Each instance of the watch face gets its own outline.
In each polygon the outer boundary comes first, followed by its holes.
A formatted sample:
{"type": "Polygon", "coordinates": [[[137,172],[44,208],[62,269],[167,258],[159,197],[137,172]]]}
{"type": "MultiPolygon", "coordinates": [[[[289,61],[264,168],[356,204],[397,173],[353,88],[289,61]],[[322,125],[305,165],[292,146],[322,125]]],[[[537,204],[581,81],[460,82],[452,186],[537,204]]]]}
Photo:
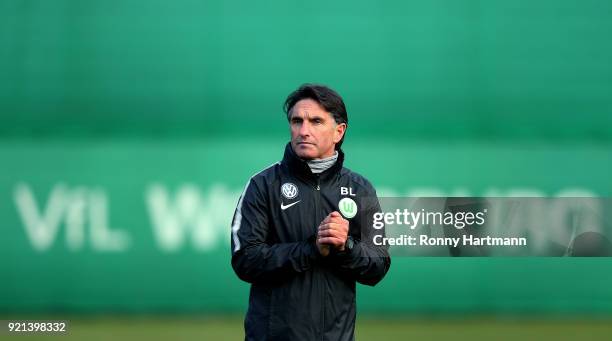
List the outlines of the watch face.
{"type": "Polygon", "coordinates": [[[349,248],[347,249],[352,250],[354,246],[354,242],[352,238],[350,236],[347,240],[346,244],[346,248],[349,248]]]}

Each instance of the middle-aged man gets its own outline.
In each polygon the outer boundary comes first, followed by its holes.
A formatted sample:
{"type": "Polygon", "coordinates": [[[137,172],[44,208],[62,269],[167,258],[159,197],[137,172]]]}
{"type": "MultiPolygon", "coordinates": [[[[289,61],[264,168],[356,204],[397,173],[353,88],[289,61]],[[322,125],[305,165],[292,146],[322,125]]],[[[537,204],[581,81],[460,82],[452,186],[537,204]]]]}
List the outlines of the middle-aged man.
{"type": "Polygon", "coordinates": [[[357,282],[368,285],[375,285],[384,277],[390,266],[390,258],[386,248],[373,245],[372,235],[384,233],[384,229],[378,230],[372,228],[373,213],[381,211],[374,189],[368,180],[343,166],[344,154],[341,148],[348,122],[344,101],[334,90],[322,85],[305,84],[289,95],[284,107],[289,122],[291,141],[286,145],[283,159],[250,178],[239,200],[232,222],[232,266],[239,278],[251,284],[249,303],[244,325],[247,340],[353,340],[356,314],[355,291],[357,282]]]}

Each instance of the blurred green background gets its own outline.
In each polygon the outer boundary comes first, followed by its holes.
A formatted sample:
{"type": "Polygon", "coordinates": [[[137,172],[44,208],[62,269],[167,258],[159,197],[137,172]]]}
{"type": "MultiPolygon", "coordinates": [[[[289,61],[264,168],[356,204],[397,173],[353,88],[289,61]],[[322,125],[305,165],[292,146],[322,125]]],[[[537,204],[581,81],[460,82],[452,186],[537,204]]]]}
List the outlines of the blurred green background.
{"type": "MultiPolygon", "coordinates": [[[[271,1],[263,2],[163,0],[8,0],[0,2],[0,265],[0,315],[9,318],[19,316],[73,316],[75,328],[89,325],[74,337],[95,338],[97,328],[121,333],[126,326],[141,330],[161,324],[171,336],[182,323],[216,329],[208,338],[241,338],[241,317],[247,306],[248,286],[232,273],[229,261],[229,224],[238,196],[249,176],[281,158],[289,134],[281,106],[287,94],[306,81],[332,86],[344,97],[350,118],[344,147],[348,166],[369,178],[381,195],[570,195],[609,196],[612,192],[612,2],[605,0],[479,1],[475,0],[367,1],[271,1]],[[141,314],[180,317],[140,319],[141,314]],[[204,321],[190,320],[199,315],[213,316],[204,321]]],[[[439,331],[454,330],[459,338],[484,338],[496,332],[514,338],[571,337],[567,329],[584,331],[595,340],[612,332],[612,262],[608,259],[531,258],[509,259],[395,258],[387,278],[375,288],[359,287],[359,335],[368,340],[380,334],[394,340],[412,337],[448,338],[439,331]],[[546,321],[530,329],[512,319],[535,316],[546,321]],[[475,316],[477,322],[461,323],[455,320],[475,316]]],[[[179,336],[186,339],[204,336],[198,333],[179,336]]]]}

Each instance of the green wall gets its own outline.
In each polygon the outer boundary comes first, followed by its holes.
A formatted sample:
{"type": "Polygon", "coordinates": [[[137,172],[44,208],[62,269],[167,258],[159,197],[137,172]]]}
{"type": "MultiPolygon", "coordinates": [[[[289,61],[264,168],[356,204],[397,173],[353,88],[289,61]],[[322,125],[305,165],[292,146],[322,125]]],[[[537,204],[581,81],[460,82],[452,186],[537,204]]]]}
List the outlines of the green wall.
{"type": "MultiPolygon", "coordinates": [[[[336,88],[345,98],[351,122],[345,144],[348,166],[367,176],[382,195],[405,195],[436,191],[446,195],[508,195],[526,191],[552,197],[576,189],[598,196],[612,195],[612,163],[612,2],[605,0],[487,1],[483,0],[361,1],[285,1],[249,2],[177,0],[10,0],[0,2],[0,285],[0,312],[81,311],[242,312],[246,307],[248,286],[237,279],[229,265],[229,223],[239,194],[249,176],[280,158],[288,132],[281,108],[285,96],[303,82],[321,82],[336,88]]],[[[466,312],[612,313],[612,264],[609,259],[529,258],[522,259],[488,258],[469,259],[397,257],[387,278],[377,288],[360,288],[360,312],[466,312]]]]}
{"type": "MultiPolygon", "coordinates": [[[[284,139],[253,142],[231,140],[195,141],[46,141],[16,141],[0,144],[0,158],[5,161],[0,182],[0,211],[2,234],[0,241],[0,311],[44,311],[58,309],[73,311],[167,311],[234,312],[246,309],[248,285],[234,275],[230,265],[230,221],[240,192],[249,176],[281,158],[284,139]]],[[[612,261],[608,258],[480,258],[470,259],[395,257],[387,278],[377,288],[360,288],[360,312],[380,312],[481,313],[485,312],[612,313],[612,261]]],[[[578,191],[596,196],[609,196],[612,191],[609,176],[612,164],[608,149],[590,146],[544,146],[524,148],[502,144],[413,144],[357,143],[346,140],[347,166],[369,177],[381,195],[413,195],[437,190],[441,195],[502,196],[528,192],[548,196],[578,191]]]]}
{"type": "Polygon", "coordinates": [[[612,140],[612,48],[612,3],[606,0],[504,0],[338,1],[274,1],[260,2],[175,0],[91,0],[11,0],[0,3],[0,134],[151,136],[265,136],[283,131],[280,109],[284,97],[302,82],[323,82],[336,88],[346,99],[352,123],[350,133],[360,137],[391,136],[398,138],[429,139],[447,138],[562,139],[612,140]]]}

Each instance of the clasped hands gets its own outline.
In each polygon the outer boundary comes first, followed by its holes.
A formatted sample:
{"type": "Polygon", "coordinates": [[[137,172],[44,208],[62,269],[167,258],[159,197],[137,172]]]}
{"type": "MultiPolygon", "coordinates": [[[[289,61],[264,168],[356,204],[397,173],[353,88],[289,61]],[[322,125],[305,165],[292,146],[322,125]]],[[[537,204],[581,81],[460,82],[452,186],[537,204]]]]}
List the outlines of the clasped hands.
{"type": "Polygon", "coordinates": [[[331,248],[333,248],[339,251],[344,251],[346,241],[348,236],[349,226],[349,221],[343,218],[339,212],[333,211],[319,224],[316,242],[319,252],[323,256],[328,256],[331,248]]]}

